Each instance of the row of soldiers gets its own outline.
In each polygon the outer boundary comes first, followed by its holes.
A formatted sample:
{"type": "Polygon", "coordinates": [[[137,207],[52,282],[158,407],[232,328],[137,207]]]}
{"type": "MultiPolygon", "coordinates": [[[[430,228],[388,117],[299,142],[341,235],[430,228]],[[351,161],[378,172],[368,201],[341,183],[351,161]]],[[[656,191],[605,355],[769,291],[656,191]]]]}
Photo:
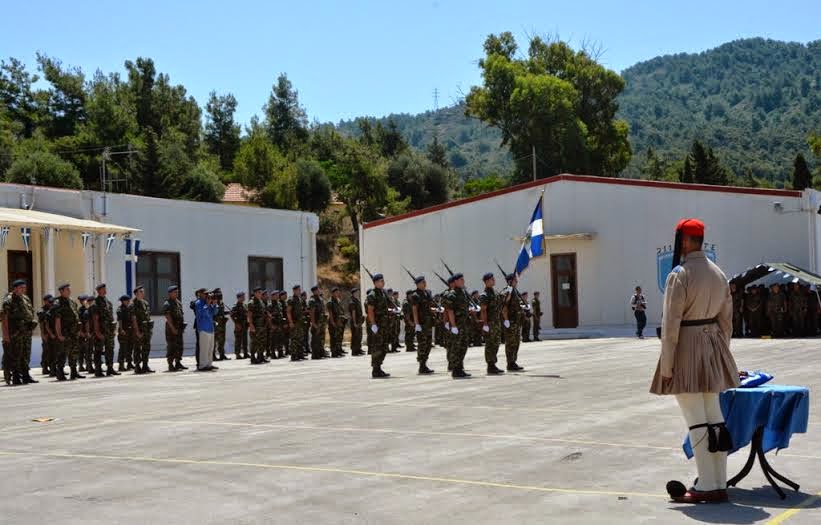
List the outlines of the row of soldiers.
{"type": "Polygon", "coordinates": [[[731,281],[730,286],[733,303],[733,337],[759,337],[767,335],[778,338],[787,336],[796,337],[815,337],[819,331],[821,309],[818,294],[807,286],[792,282],[788,287],[773,283],[769,288],[763,285],[753,285],[744,290],[731,281]]]}

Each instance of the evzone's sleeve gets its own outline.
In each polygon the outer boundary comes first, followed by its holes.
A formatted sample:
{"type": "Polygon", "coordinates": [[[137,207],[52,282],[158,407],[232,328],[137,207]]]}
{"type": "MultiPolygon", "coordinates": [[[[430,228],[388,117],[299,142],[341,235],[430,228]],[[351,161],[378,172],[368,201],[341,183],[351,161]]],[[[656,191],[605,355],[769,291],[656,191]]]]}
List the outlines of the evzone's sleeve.
{"type": "Polygon", "coordinates": [[[677,345],[686,297],[685,273],[680,270],[671,272],[668,277],[665,289],[662,325],[662,344],[660,366],[661,364],[661,376],[666,377],[672,377],[674,358],[677,345]]]}
{"type": "Polygon", "coordinates": [[[730,293],[729,286],[726,286],[726,290],[721,309],[718,316],[718,321],[719,327],[727,345],[729,346],[733,330],[732,326],[733,314],[733,304],[732,297],[730,293]]]}

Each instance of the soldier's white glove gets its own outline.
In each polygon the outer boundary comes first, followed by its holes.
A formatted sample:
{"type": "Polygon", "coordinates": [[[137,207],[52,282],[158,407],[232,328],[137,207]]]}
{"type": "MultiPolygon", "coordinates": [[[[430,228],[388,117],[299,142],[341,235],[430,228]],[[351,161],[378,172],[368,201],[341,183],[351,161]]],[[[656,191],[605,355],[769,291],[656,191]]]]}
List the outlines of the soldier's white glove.
{"type": "Polygon", "coordinates": [[[378,331],[378,326],[376,324],[372,324],[374,325],[371,325],[371,330],[373,334],[376,334],[378,331]]]}
{"type": "Polygon", "coordinates": [[[445,324],[445,328],[448,330],[450,330],[450,326],[449,322],[446,322],[445,324]]]}
{"type": "Polygon", "coordinates": [[[458,335],[459,333],[459,329],[455,326],[451,328],[451,333],[454,335],[458,335]]]}
{"type": "Polygon", "coordinates": [[[421,325],[417,324],[415,326],[415,332],[421,332],[422,330],[422,329],[421,325]]]}
{"type": "Polygon", "coordinates": [[[482,329],[485,333],[489,333],[490,329],[488,325],[484,324],[482,329]]]}
{"type": "Polygon", "coordinates": [[[503,322],[505,328],[510,328],[510,321],[508,320],[504,320],[504,324],[503,322]]]}

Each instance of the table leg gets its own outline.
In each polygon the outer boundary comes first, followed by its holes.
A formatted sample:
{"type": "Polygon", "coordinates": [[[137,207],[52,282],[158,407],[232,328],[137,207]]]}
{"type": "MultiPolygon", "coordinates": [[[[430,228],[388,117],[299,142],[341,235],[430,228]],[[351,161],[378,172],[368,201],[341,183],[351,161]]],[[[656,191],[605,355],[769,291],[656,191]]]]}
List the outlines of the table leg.
{"type": "Polygon", "coordinates": [[[763,449],[759,449],[758,456],[759,454],[759,461],[764,471],[772,485],[773,483],[769,476],[770,475],[791,487],[794,491],[799,491],[800,485],[787,478],[776,471],[774,469],[767,460],[763,449]]]}
{"type": "Polygon", "coordinates": [[[759,428],[755,432],[753,436],[749,455],[746,463],[738,474],[729,480],[727,481],[727,485],[735,487],[737,484],[749,474],[754,464],[757,454],[757,448],[760,448],[763,437],[763,430],[759,428]]]}
{"type": "Polygon", "coordinates": [[[763,427],[759,427],[755,432],[752,439],[750,454],[746,463],[740,472],[734,477],[727,482],[727,486],[736,486],[738,482],[747,476],[751,470],[757,456],[757,458],[766,478],[782,500],[786,498],[785,494],[775,481],[774,477],[779,480],[788,485],[796,491],[799,491],[799,485],[774,470],[767,460],[763,447],[763,427]]]}

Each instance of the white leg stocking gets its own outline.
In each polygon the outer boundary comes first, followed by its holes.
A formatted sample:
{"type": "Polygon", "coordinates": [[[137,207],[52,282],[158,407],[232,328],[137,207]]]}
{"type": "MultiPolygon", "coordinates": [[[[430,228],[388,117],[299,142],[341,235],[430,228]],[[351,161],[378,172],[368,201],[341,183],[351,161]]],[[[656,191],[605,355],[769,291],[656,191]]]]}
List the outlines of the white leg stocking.
{"type": "MultiPolygon", "coordinates": [[[[708,449],[709,442],[708,437],[708,430],[706,426],[688,431],[695,458],[698,472],[698,481],[694,488],[699,491],[708,491],[717,489],[716,482],[715,464],[712,455],[708,449]]],[[[676,399],[681,409],[688,428],[696,425],[700,425],[708,422],[704,394],[697,393],[677,394],[676,399]]]]}
{"type": "MultiPolygon", "coordinates": [[[[713,462],[713,467],[715,475],[714,483],[716,489],[726,489],[727,475],[727,452],[716,452],[709,454],[713,462]]],[[[720,407],[719,394],[708,393],[710,394],[704,394],[705,410],[708,423],[715,424],[724,422],[724,418],[720,407]]]]}

